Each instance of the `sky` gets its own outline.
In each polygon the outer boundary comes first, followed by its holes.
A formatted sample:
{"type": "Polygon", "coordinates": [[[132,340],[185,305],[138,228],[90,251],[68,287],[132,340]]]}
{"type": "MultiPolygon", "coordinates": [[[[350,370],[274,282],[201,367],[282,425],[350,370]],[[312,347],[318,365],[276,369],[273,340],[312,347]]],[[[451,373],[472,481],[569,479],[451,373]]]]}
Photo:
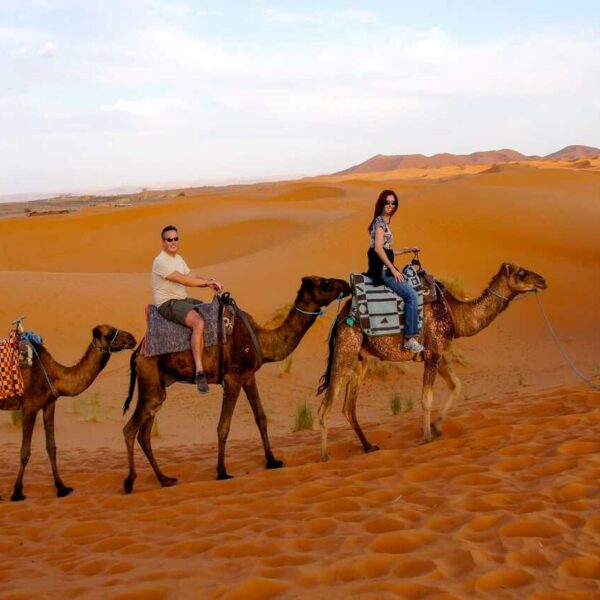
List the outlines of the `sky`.
{"type": "Polygon", "coordinates": [[[79,192],[133,185],[220,183],[326,174],[357,164],[376,154],[459,153],[505,148],[542,156],[570,144],[600,145],[600,14],[594,1],[455,0],[342,2],[165,0],[0,0],[0,195],[79,192]]]}

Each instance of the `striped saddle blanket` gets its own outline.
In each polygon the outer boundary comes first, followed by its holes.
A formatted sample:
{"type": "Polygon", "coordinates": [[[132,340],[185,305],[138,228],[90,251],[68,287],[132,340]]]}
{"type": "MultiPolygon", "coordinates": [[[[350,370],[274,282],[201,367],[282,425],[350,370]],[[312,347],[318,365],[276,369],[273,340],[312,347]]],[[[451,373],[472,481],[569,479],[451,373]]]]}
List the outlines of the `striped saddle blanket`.
{"type": "Polygon", "coordinates": [[[24,393],[24,383],[19,362],[20,355],[19,348],[19,338],[17,332],[13,328],[7,338],[0,340],[0,400],[4,400],[16,397],[22,397],[24,393]]]}
{"type": "MultiPolygon", "coordinates": [[[[403,334],[404,328],[404,301],[394,292],[385,286],[373,286],[370,278],[364,274],[351,274],[352,300],[350,315],[352,319],[358,322],[364,334],[370,336],[375,336],[403,334]]],[[[408,281],[413,287],[417,293],[418,299],[418,314],[419,330],[423,325],[423,301],[424,289],[420,278],[414,267],[409,264],[402,271],[408,281]]]]}

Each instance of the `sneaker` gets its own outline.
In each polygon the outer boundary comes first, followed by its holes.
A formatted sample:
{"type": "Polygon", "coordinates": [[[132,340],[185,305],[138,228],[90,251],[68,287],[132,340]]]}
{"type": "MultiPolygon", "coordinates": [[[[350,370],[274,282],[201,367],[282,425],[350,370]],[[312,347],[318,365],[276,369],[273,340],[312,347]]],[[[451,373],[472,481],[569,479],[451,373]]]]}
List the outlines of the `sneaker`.
{"type": "Polygon", "coordinates": [[[195,381],[197,388],[200,393],[207,393],[209,390],[207,379],[205,373],[201,371],[197,372],[195,377],[195,381]]]}
{"type": "Polygon", "coordinates": [[[403,349],[406,351],[417,353],[424,351],[424,346],[419,343],[416,338],[413,337],[404,343],[403,349]]]}

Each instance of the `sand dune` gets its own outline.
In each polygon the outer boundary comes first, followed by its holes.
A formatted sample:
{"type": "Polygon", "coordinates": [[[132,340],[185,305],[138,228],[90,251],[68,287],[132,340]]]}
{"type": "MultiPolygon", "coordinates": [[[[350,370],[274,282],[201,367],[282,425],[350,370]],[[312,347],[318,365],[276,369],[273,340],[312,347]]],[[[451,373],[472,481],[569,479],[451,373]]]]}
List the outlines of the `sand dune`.
{"type": "MultiPolygon", "coordinates": [[[[367,432],[383,447],[379,453],[363,455],[348,428],[333,430],[330,463],[318,464],[318,433],[287,434],[273,440],[288,466],[279,472],[264,472],[257,441],[232,443],[230,464],[239,477],[227,482],[213,481],[215,445],[185,444],[159,450],[167,472],[180,478],[178,486],[161,490],[145,465],[133,496],[119,493],[124,470],[120,455],[108,449],[65,451],[60,461],[77,491],[62,501],[52,498],[44,459],[38,455],[31,466],[30,501],[3,507],[0,516],[3,534],[0,549],[12,558],[0,567],[5,598],[39,598],[58,595],[65,598],[166,598],[189,597],[244,598],[352,597],[363,598],[466,598],[474,594],[507,598],[596,598],[600,592],[600,523],[598,512],[600,461],[600,413],[596,396],[580,385],[493,399],[472,405],[451,420],[444,440],[425,446],[414,445],[420,425],[415,415],[389,418],[367,425],[367,432]]],[[[3,474],[0,481],[6,489],[11,479],[3,474]]]]}
{"type": "MultiPolygon", "coordinates": [[[[92,387],[79,398],[58,400],[56,421],[59,462],[65,482],[77,488],[73,497],[54,499],[41,425],[36,426],[32,459],[25,478],[26,503],[0,502],[0,598],[65,597],[153,598],[200,597],[230,598],[309,597],[420,598],[467,597],[594,598],[600,596],[599,431],[598,395],[578,384],[549,337],[533,297],[516,303],[483,333],[456,343],[457,373],[464,383],[463,395],[449,416],[443,440],[420,447],[419,395],[422,366],[413,363],[364,384],[358,414],[382,452],[365,456],[337,406],[333,408],[329,464],[318,464],[319,444],[317,432],[291,433],[297,404],[306,400],[315,411],[320,400],[313,396],[326,359],[326,338],[333,312],[316,322],[294,354],[290,373],[282,376],[280,364],[267,365],[257,374],[274,447],[289,467],[266,473],[253,417],[244,400],[237,406],[228,446],[228,468],[238,478],[229,482],[214,482],[220,388],[200,399],[190,387],[176,383],[159,415],[154,447],[166,471],[181,480],[175,488],[159,489],[140,453],[137,491],[129,498],[120,493],[126,466],[121,409],[128,381],[128,355],[116,355],[92,387]],[[407,412],[390,417],[390,400],[398,393],[407,412]]],[[[197,272],[221,278],[242,307],[264,323],[291,304],[303,274],[343,277],[365,268],[366,230],[377,194],[384,186],[398,190],[402,207],[392,223],[397,246],[419,244],[425,268],[476,296],[506,259],[542,273],[550,285],[542,299],[569,353],[584,372],[598,374],[600,359],[598,300],[600,296],[599,186],[600,159],[591,159],[589,168],[566,161],[502,165],[475,165],[344,175],[197,192],[124,208],[90,207],[67,215],[0,219],[0,284],[3,290],[0,319],[7,331],[13,318],[26,313],[28,326],[44,336],[47,347],[59,361],[72,365],[83,353],[95,324],[107,322],[144,336],[144,305],[150,301],[149,265],[158,248],[158,231],[167,223],[179,224],[184,258],[197,272]]],[[[5,412],[0,417],[0,494],[8,498],[19,461],[20,432],[5,412]]],[[[440,381],[434,390],[437,407],[447,392],[440,381]]]]}

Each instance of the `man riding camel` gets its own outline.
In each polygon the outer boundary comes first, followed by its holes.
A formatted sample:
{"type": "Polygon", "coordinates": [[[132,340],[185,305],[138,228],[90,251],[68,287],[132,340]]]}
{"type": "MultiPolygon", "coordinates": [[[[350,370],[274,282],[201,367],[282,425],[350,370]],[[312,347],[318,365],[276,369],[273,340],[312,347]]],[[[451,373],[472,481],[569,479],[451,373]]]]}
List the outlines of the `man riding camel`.
{"type": "Polygon", "coordinates": [[[152,268],[152,282],[153,300],[160,314],[167,319],[185,326],[192,330],[191,339],[191,348],[195,364],[196,371],[195,382],[200,393],[205,393],[209,391],[207,379],[202,366],[202,356],[204,345],[204,321],[202,317],[195,309],[197,305],[202,304],[200,300],[188,297],[186,287],[209,287],[219,293],[223,288],[222,284],[214,278],[207,279],[189,274],[190,270],[184,260],[177,252],[179,245],[178,229],[171,224],[162,229],[161,235],[162,243],[162,251],[154,260],[152,268]]]}

